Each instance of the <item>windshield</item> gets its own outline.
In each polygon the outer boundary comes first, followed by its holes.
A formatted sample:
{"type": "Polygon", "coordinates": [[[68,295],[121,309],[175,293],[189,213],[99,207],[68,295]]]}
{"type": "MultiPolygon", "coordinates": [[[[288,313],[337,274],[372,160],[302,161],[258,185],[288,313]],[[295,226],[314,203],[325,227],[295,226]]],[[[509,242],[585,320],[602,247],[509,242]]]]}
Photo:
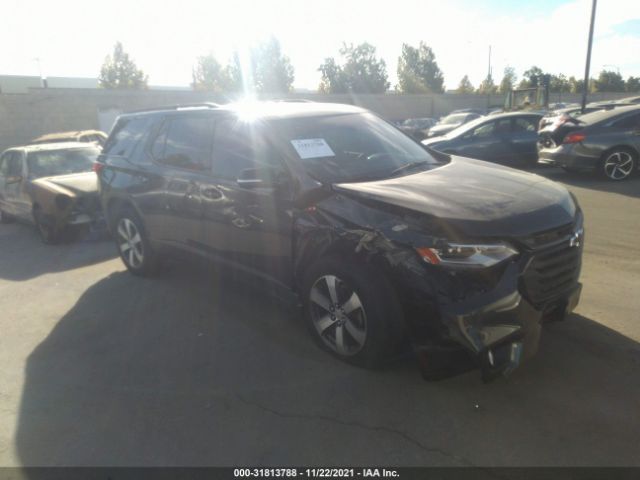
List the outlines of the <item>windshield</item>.
{"type": "Polygon", "coordinates": [[[454,114],[445,117],[438,123],[448,125],[456,124],[460,123],[464,121],[467,115],[468,114],[454,114]]]}
{"type": "Polygon", "coordinates": [[[27,161],[30,175],[33,178],[88,172],[92,170],[93,164],[99,153],[99,150],[95,148],[77,148],[79,149],[56,150],[46,150],[33,152],[29,153],[27,161]]]}
{"type": "Polygon", "coordinates": [[[414,141],[382,120],[370,114],[343,114],[329,116],[274,120],[274,128],[285,141],[289,150],[301,161],[310,175],[321,181],[331,183],[352,182],[387,178],[410,173],[432,167],[438,163],[427,151],[414,141]]]}

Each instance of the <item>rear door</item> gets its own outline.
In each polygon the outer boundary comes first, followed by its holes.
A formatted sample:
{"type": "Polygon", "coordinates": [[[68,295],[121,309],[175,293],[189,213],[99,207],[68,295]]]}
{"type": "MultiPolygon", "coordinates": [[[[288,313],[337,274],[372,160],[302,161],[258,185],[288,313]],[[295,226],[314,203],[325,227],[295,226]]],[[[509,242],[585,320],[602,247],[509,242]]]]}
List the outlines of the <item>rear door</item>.
{"type": "Polygon", "coordinates": [[[189,112],[167,116],[150,143],[150,153],[154,160],[162,169],[162,176],[165,181],[163,207],[162,224],[156,226],[158,239],[191,250],[199,250],[203,243],[202,208],[201,186],[211,171],[211,149],[213,133],[213,117],[207,112],[189,112]]]}
{"type": "Polygon", "coordinates": [[[632,146],[636,151],[640,153],[640,112],[634,112],[623,117],[613,122],[611,126],[611,130],[615,137],[615,142],[619,143],[619,144],[632,146]]]}

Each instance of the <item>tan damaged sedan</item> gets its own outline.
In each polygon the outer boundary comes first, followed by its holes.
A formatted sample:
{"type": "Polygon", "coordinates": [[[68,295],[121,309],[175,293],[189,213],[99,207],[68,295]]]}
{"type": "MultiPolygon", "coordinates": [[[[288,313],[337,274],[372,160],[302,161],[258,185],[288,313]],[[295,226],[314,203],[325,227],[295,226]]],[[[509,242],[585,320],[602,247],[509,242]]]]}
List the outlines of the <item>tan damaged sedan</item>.
{"type": "Polygon", "coordinates": [[[56,243],[64,233],[73,228],[87,227],[101,218],[97,194],[97,178],[93,170],[93,163],[100,151],[98,147],[84,143],[57,143],[14,147],[7,150],[0,155],[0,220],[5,223],[15,220],[20,220],[35,224],[44,243],[56,243]]]}

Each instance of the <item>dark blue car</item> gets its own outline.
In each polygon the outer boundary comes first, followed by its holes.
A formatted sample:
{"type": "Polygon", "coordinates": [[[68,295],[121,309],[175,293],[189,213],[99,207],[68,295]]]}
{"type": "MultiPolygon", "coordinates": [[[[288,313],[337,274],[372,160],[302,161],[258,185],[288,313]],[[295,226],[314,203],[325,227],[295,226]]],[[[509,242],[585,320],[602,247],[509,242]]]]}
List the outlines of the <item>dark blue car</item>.
{"type": "Polygon", "coordinates": [[[463,125],[443,136],[422,141],[423,145],[438,151],[475,159],[479,159],[510,166],[521,166],[534,165],[537,161],[537,130],[542,114],[530,112],[514,112],[483,117],[463,125]]]}

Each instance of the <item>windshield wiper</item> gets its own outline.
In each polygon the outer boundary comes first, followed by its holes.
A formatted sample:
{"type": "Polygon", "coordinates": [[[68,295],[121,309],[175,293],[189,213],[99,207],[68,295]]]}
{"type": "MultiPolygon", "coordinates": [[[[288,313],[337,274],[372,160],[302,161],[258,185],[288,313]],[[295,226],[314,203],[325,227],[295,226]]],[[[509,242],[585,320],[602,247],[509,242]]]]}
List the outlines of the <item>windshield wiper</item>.
{"type": "Polygon", "coordinates": [[[423,166],[430,163],[431,162],[425,161],[419,161],[417,162],[409,162],[397,168],[390,172],[390,175],[393,176],[405,171],[410,170],[418,166],[423,166]]]}

